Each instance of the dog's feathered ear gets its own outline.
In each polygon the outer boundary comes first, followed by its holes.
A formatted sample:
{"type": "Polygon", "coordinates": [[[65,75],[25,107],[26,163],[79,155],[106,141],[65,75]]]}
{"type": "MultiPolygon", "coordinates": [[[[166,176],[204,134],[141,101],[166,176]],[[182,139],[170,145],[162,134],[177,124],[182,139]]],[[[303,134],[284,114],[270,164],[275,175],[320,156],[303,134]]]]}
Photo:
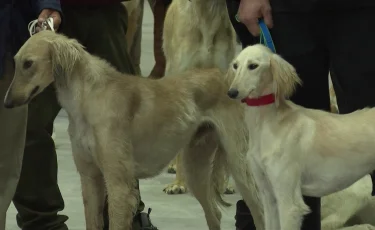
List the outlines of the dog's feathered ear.
{"type": "Polygon", "coordinates": [[[276,98],[284,98],[286,99],[290,97],[293,93],[297,85],[301,85],[302,83],[301,79],[298,76],[294,67],[281,57],[280,56],[276,54],[272,54],[271,58],[270,63],[274,86],[275,90],[276,98]]]}
{"type": "Polygon", "coordinates": [[[82,45],[78,41],[74,39],[69,39],[64,36],[59,36],[49,41],[51,59],[52,61],[52,67],[55,75],[70,75],[74,67],[82,58],[84,49],[82,45]]]}

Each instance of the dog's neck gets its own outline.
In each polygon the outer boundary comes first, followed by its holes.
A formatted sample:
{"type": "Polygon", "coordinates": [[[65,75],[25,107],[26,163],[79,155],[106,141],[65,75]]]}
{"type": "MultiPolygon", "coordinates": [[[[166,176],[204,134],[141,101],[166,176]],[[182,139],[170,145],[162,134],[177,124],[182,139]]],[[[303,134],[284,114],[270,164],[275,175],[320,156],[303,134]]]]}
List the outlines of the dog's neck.
{"type": "Polygon", "coordinates": [[[275,98],[275,94],[271,92],[266,93],[268,94],[263,94],[258,97],[249,97],[241,101],[245,107],[245,117],[247,125],[250,129],[254,129],[260,126],[265,122],[269,122],[277,119],[278,110],[284,108],[285,101],[279,101],[275,98]]]}
{"type": "Polygon", "coordinates": [[[60,68],[56,68],[54,75],[56,89],[59,100],[63,107],[69,105],[69,106],[76,105],[80,104],[82,102],[81,98],[84,90],[88,84],[92,91],[107,83],[106,82],[112,77],[117,77],[120,73],[118,72],[106,62],[103,61],[98,58],[87,55],[87,58],[83,58],[82,60],[76,62],[74,67],[70,73],[57,70],[60,68]]]}

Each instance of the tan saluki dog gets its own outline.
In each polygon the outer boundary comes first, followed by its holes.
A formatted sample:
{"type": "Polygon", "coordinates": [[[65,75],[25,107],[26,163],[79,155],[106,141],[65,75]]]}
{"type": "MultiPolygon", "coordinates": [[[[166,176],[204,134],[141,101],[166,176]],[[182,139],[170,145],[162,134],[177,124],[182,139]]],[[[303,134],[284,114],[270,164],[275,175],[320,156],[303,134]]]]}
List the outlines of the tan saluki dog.
{"type": "Polygon", "coordinates": [[[251,191],[242,194],[248,206],[255,210],[253,214],[256,221],[263,219],[256,188],[245,157],[248,147],[247,140],[248,133],[243,120],[243,108],[225,95],[229,85],[221,71],[213,69],[191,71],[158,80],[135,77],[120,73],[105,61],[88,53],[77,41],[50,31],[42,31],[32,36],[21,48],[15,57],[15,75],[4,101],[4,105],[9,108],[26,104],[54,81],[58,98],[69,117],[69,132],[75,164],[80,175],[87,230],[99,230],[103,228],[102,212],[106,193],[108,194],[110,230],[130,230],[137,203],[137,193],[134,180],[156,176],[164,170],[180,150],[184,149],[181,160],[189,189],[203,207],[209,230],[219,230],[221,215],[217,205],[229,205],[221,199],[220,193],[225,170],[229,170],[240,191],[251,191]]]}

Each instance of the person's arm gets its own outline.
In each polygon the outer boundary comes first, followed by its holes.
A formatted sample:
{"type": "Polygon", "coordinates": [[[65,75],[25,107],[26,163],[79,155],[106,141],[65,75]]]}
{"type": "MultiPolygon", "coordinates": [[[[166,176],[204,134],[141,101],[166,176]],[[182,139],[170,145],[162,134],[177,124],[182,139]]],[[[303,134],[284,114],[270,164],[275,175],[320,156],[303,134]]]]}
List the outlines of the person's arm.
{"type": "Polygon", "coordinates": [[[260,31],[258,23],[258,18],[263,18],[266,25],[270,28],[272,28],[273,24],[271,11],[271,7],[269,1],[271,0],[241,0],[240,3],[238,11],[238,17],[241,23],[245,24],[248,29],[251,33],[252,35],[257,36],[259,35],[260,31]]]}
{"type": "Polygon", "coordinates": [[[32,2],[36,5],[34,7],[37,11],[38,19],[39,23],[41,23],[45,21],[48,17],[52,17],[54,21],[54,29],[57,30],[61,23],[61,9],[60,0],[35,0],[32,2]]]}
{"type": "Polygon", "coordinates": [[[61,12],[61,9],[60,0],[35,0],[35,9],[38,11],[35,13],[39,14],[45,9],[50,9],[56,11],[61,12]]]}

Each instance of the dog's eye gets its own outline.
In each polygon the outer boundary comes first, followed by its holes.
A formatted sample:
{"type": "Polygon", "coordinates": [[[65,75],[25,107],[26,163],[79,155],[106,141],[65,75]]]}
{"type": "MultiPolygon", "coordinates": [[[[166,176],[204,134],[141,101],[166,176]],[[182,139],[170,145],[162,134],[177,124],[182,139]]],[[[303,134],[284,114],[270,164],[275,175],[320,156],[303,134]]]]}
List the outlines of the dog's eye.
{"type": "Polygon", "coordinates": [[[237,69],[238,68],[238,64],[234,63],[233,66],[234,69],[237,69]]]}
{"type": "Polygon", "coordinates": [[[26,60],[23,64],[23,68],[26,69],[30,68],[32,66],[33,62],[34,61],[28,60],[26,60]]]}
{"type": "Polygon", "coordinates": [[[259,66],[256,64],[251,64],[247,67],[251,70],[253,70],[257,68],[259,66]]]}

